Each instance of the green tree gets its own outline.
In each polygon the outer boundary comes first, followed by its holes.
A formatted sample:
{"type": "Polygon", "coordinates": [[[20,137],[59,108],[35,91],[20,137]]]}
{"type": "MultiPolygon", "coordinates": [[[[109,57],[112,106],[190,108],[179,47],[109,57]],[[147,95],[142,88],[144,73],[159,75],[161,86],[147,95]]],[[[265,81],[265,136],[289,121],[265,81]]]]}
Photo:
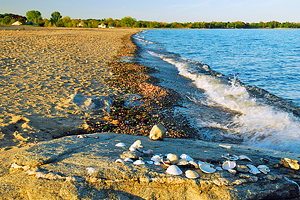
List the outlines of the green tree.
{"type": "Polygon", "coordinates": [[[11,21],[11,17],[9,16],[5,16],[2,21],[3,24],[8,25],[9,25],[11,21]]]}
{"type": "Polygon", "coordinates": [[[62,21],[65,27],[72,27],[72,25],[71,18],[68,16],[66,16],[62,18],[62,21]]]}
{"type": "Polygon", "coordinates": [[[32,11],[27,11],[26,13],[27,21],[32,22],[36,24],[39,24],[42,20],[42,16],[40,12],[36,10],[30,10],[32,11]]]}
{"type": "Polygon", "coordinates": [[[51,19],[52,24],[56,24],[58,20],[62,18],[61,14],[57,11],[56,11],[52,13],[51,16],[50,21],[51,19]]]}
{"type": "Polygon", "coordinates": [[[123,27],[133,27],[134,23],[135,25],[136,19],[129,16],[126,17],[122,18],[120,22],[120,25],[123,27]]]}

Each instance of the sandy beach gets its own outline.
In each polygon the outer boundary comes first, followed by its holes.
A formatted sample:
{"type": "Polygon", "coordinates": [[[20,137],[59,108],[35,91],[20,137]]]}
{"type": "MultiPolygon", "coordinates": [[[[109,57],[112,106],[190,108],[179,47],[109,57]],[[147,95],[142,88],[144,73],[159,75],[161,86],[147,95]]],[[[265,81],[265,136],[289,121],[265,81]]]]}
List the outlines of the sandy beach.
{"type": "Polygon", "coordinates": [[[26,146],[36,142],[50,140],[61,135],[68,131],[85,126],[85,119],[90,116],[86,108],[91,102],[91,97],[116,95],[118,90],[104,84],[109,75],[110,68],[107,64],[112,60],[112,58],[122,46],[122,42],[121,38],[125,35],[137,32],[137,29],[87,29],[39,28],[27,27],[23,28],[7,27],[0,27],[0,47],[1,51],[0,66],[1,85],[0,90],[0,151],[6,150],[16,147],[26,146]],[[72,100],[76,95],[85,97],[82,102],[76,103],[72,100]]]}

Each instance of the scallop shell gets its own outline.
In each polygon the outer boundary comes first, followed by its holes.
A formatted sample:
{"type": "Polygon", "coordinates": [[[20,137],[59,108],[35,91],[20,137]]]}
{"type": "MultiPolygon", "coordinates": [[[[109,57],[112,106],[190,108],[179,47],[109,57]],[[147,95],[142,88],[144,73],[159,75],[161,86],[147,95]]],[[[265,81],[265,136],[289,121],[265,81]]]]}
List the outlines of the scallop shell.
{"type": "Polygon", "coordinates": [[[140,160],[136,160],[136,161],[132,163],[135,165],[144,165],[146,163],[144,161],[140,160]]]}
{"type": "Polygon", "coordinates": [[[222,164],[222,168],[225,170],[227,170],[232,169],[236,167],[236,162],[234,161],[226,161],[222,164]]]}
{"type": "Polygon", "coordinates": [[[166,171],[166,173],[173,175],[181,175],[182,173],[181,169],[177,166],[176,165],[172,165],[168,167],[166,171]]]}
{"type": "Polygon", "coordinates": [[[270,172],[270,170],[268,166],[264,165],[261,165],[257,166],[257,169],[263,173],[266,174],[269,172],[270,172]]]}
{"type": "Polygon", "coordinates": [[[122,159],[118,159],[114,162],[116,163],[120,163],[124,164],[124,161],[122,159]]]}
{"type": "Polygon", "coordinates": [[[179,157],[182,159],[184,159],[188,161],[189,163],[189,161],[193,161],[195,160],[186,154],[183,154],[179,157]]]}
{"type": "Polygon", "coordinates": [[[114,146],[119,147],[124,147],[127,146],[123,143],[118,143],[114,146]]]}
{"type": "Polygon", "coordinates": [[[192,170],[187,170],[185,173],[185,175],[186,177],[191,179],[195,179],[199,177],[199,174],[196,172],[192,170]]]}
{"type": "Polygon", "coordinates": [[[247,156],[245,155],[240,155],[239,158],[239,160],[247,160],[251,162],[253,161],[247,156]]]}
{"type": "Polygon", "coordinates": [[[178,163],[178,157],[174,154],[169,153],[167,156],[167,158],[170,162],[171,165],[174,165],[178,163]]]}
{"type": "Polygon", "coordinates": [[[249,172],[255,175],[256,174],[262,173],[253,165],[248,164],[247,167],[250,169],[249,172]]]}

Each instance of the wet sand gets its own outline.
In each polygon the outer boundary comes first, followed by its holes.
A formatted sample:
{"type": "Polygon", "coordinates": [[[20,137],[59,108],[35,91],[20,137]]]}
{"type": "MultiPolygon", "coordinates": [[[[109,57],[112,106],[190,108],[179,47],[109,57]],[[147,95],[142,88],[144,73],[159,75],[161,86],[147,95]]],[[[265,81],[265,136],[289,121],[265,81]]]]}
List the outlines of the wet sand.
{"type": "Polygon", "coordinates": [[[6,150],[15,147],[19,147],[29,145],[36,142],[50,140],[63,134],[68,131],[73,130],[86,126],[85,120],[90,114],[86,108],[91,102],[91,98],[101,96],[118,95],[117,89],[109,86],[105,83],[110,76],[110,68],[108,64],[117,53],[123,45],[121,39],[124,35],[136,33],[137,29],[88,29],[44,28],[24,27],[25,31],[22,27],[0,27],[0,47],[1,51],[0,62],[0,151],[6,150]],[[72,100],[76,95],[86,97],[82,102],[76,103],[72,100]]]}

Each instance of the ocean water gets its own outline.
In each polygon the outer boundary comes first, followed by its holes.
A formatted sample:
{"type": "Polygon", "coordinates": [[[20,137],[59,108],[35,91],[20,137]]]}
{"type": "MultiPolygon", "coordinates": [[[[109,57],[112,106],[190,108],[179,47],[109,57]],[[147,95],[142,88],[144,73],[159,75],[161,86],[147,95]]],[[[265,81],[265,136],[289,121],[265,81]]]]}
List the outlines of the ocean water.
{"type": "Polygon", "coordinates": [[[155,68],[158,72],[151,74],[161,80],[159,84],[177,91],[184,99],[181,106],[177,107],[175,112],[186,116],[193,125],[198,129],[198,133],[201,139],[209,141],[238,143],[248,145],[289,152],[300,153],[300,38],[300,30],[292,29],[271,30],[261,29],[252,30],[202,29],[152,29],[136,34],[133,38],[140,50],[136,62],[155,68]]]}

